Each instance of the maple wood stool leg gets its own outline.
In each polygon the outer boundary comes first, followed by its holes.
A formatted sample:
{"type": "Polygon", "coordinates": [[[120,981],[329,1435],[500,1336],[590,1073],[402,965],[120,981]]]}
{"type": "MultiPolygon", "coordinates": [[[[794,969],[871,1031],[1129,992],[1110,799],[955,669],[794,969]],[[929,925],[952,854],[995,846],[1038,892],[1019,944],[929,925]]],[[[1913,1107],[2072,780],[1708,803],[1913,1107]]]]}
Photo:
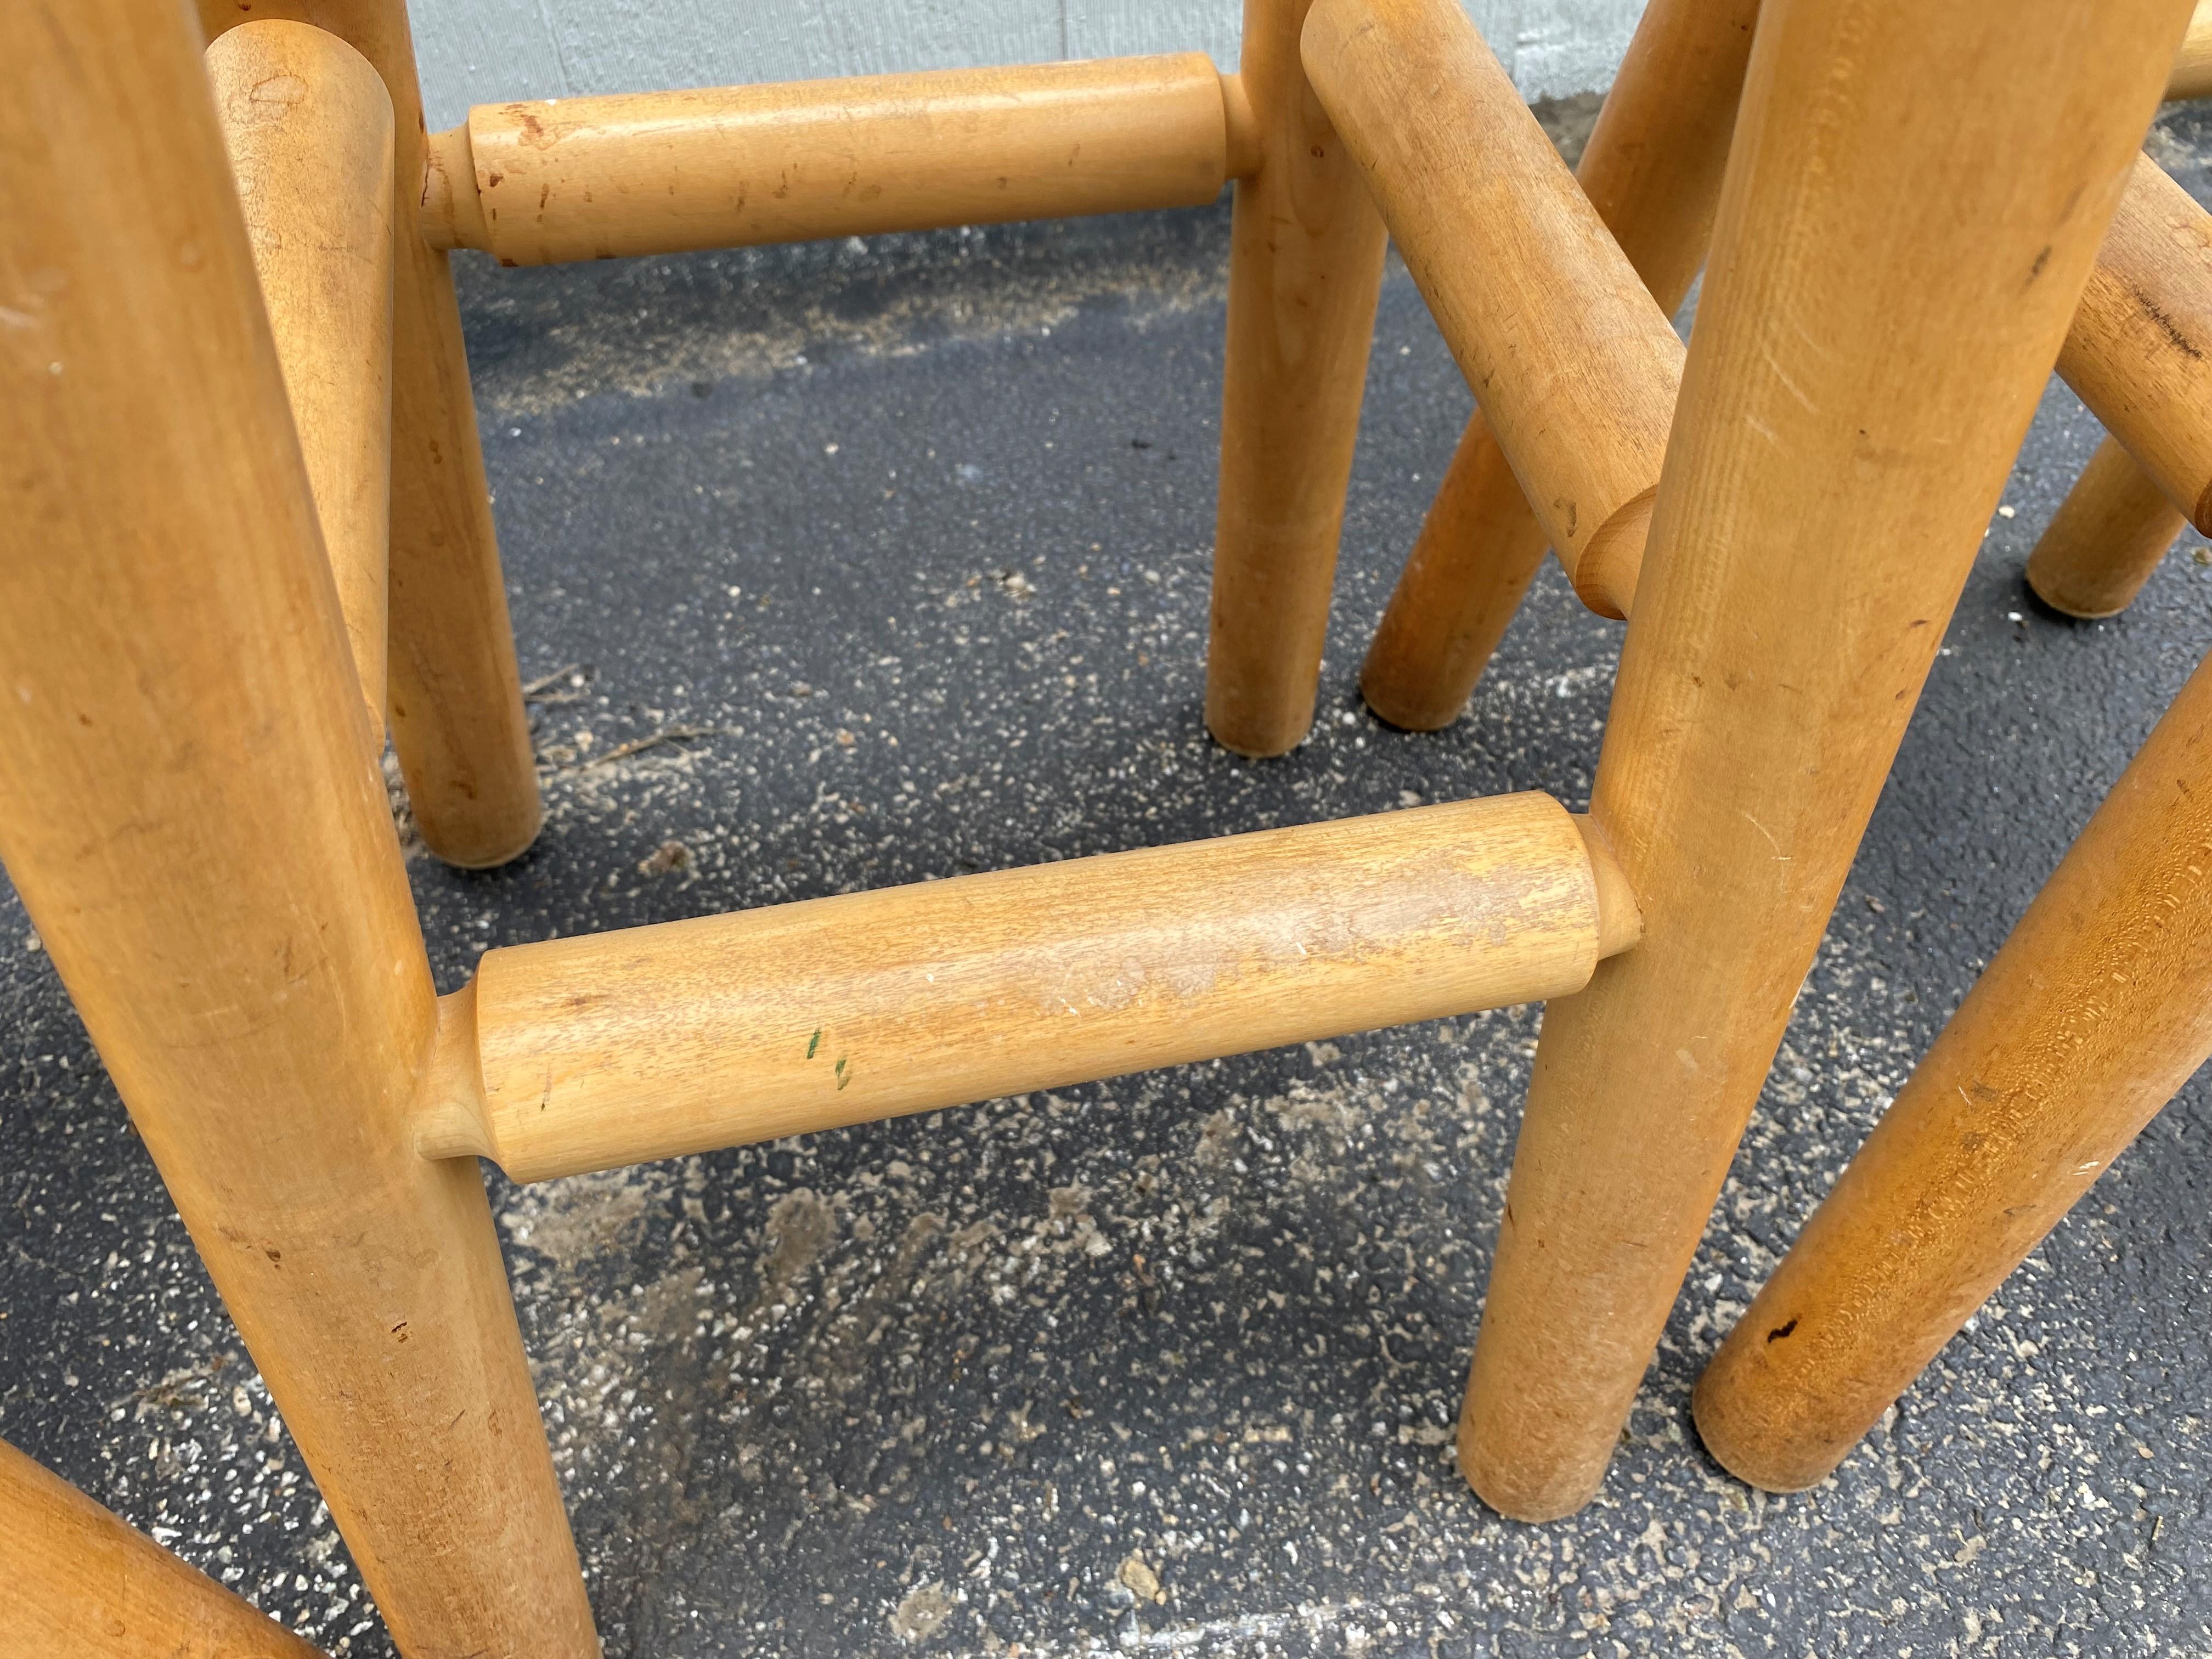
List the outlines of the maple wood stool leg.
{"type": "Polygon", "coordinates": [[[0,1581],[8,1586],[7,1629],[0,1634],[0,1651],[29,1659],[319,1659],[319,1650],[179,1559],[21,1451],[0,1442],[0,1581]]]}
{"type": "Polygon", "coordinates": [[[1459,1431],[1461,1468],[1494,1508],[1532,1521],[1569,1514],[1594,1495],[1682,1279],[2122,188],[2189,11],[2185,0],[2133,0],[2088,12],[2062,0],[1978,0],[1930,10],[1905,0],[1771,0],[1762,10],[1698,319],[1595,782],[1592,816],[1611,839],[1645,917],[1643,944],[1600,965],[1588,989],[1547,1005],[1459,1431]]]}
{"type": "Polygon", "coordinates": [[[1716,1457],[1738,1476],[1768,1490],[1801,1490],[1825,1479],[1891,1403],[2212,1053],[2212,664],[2193,676],[1706,1369],[1693,1396],[1699,1431],[1716,1457]]]}
{"type": "Polygon", "coordinates": [[[276,18],[309,22],[345,39],[382,74],[395,111],[398,212],[395,216],[388,713],[392,738],[424,843],[444,861],[472,869],[501,864],[527,849],[543,817],[448,255],[423,240],[417,211],[427,164],[421,102],[404,0],[198,0],[209,34],[248,21],[276,18]]]}
{"type": "Polygon", "coordinates": [[[1263,156],[1256,174],[1238,179],[1233,218],[1218,495],[1205,715],[1212,735],[1228,749],[1254,757],[1285,753],[1304,739],[1311,721],[1386,241],[1385,230],[1358,170],[1307,86],[1298,43],[1309,0],[1246,0],[1240,79],[1250,103],[1263,156]]]}
{"type": "Polygon", "coordinates": [[[0,302],[11,313],[11,392],[0,398],[0,452],[9,455],[0,532],[0,855],[402,1650],[412,1659],[589,1659],[599,1651],[477,1167],[420,1157],[410,1127],[438,1018],[430,974],[380,776],[361,741],[362,710],[337,600],[190,11],[137,0],[23,0],[0,9],[0,302]]]}
{"type": "Polygon", "coordinates": [[[381,755],[385,734],[390,480],[393,124],[389,94],[372,64],[336,35],[302,22],[260,21],[227,32],[205,55],[263,292],[369,719],[372,752],[381,755]]]}
{"type": "Polygon", "coordinates": [[[2200,0],[2170,76],[2164,96],[2169,100],[2193,99],[2212,94],[2212,0],[2200,0]]]}
{"type": "Polygon", "coordinates": [[[2105,437],[2030,555],[2026,578],[2038,597],[2056,610],[2085,620],[2112,617],[2129,607],[2187,523],[2186,518],[2115,438],[2105,437]]]}
{"type": "MultiPolygon", "coordinates": [[[[1671,318],[1705,260],[1758,9],[1758,0],[1652,0],[1644,13],[1578,165],[1576,176],[1661,307],[1671,318]]],[[[1463,433],[1367,653],[1360,684],[1367,703],[1382,720],[1408,730],[1439,730],[1459,717],[1540,564],[1548,541],[1479,409],[1463,433]]]]}
{"type": "Polygon", "coordinates": [[[1409,731],[1438,731],[1458,720],[1541,566],[1550,540],[1479,408],[1463,430],[1373,638],[1361,671],[1361,692],[1371,712],[1395,726],[1409,731]]]}

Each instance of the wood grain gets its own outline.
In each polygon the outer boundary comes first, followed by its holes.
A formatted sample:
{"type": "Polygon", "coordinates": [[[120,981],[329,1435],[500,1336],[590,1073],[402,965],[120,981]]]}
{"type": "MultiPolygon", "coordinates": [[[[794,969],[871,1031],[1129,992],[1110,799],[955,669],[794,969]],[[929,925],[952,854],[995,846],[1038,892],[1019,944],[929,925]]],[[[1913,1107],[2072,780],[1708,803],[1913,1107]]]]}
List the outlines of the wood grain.
{"type": "Polygon", "coordinates": [[[482,248],[512,266],[1212,203],[1230,175],[1222,79],[1202,53],[1167,56],[510,103],[473,108],[465,126],[434,138],[424,228],[434,244],[482,248]]]}
{"type": "Polygon", "coordinates": [[[2212,665],[2194,674],[1707,1367],[1694,1394],[1697,1422],[1708,1449],[1739,1477],[1771,1491],[1799,1491],[1824,1479],[1951,1338],[2208,1058],[2212,1058],[2212,665]]]}
{"type": "Polygon", "coordinates": [[[1640,926],[1607,849],[1548,797],[1526,793],[989,873],[487,952],[471,988],[447,1000],[447,1041],[422,1144],[431,1154],[481,1153],[525,1181],[822,1129],[1298,1041],[1552,996],[1583,985],[1600,956],[1632,945],[1640,926]]]}
{"type": "Polygon", "coordinates": [[[205,57],[252,253],[343,615],[376,753],[384,747],[388,617],[386,580],[390,523],[393,125],[390,97],[373,65],[335,35],[304,23],[273,20],[229,30],[210,46],[205,57]]]}
{"type": "Polygon", "coordinates": [[[1645,939],[1547,1009],[1459,1432],[1461,1468],[1494,1508],[1530,1521],[1571,1513],[1595,1492],[1747,1120],[1925,675],[2044,386],[2149,118],[2190,9],[2182,0],[2127,0],[2087,10],[2064,0],[1979,0],[1930,9],[1907,0],[1768,0],[1760,17],[1644,578],[1627,631],[1591,810],[1611,839],[1644,915],[1645,939]]]}
{"type": "Polygon", "coordinates": [[[18,1449],[0,1442],[0,1583],[6,1586],[5,1613],[0,1616],[0,1659],[321,1659],[319,1650],[168,1552],[18,1449]]]}
{"type": "Polygon", "coordinates": [[[0,50],[13,94],[0,103],[0,288],[9,394],[0,398],[0,451],[9,457],[0,526],[0,857],[395,1638],[408,1659],[491,1653],[592,1659],[598,1652],[478,1171],[419,1157],[409,1126],[435,1033],[436,1000],[381,777],[367,750],[344,627],[190,11],[132,0],[22,0],[0,9],[0,50]]]}
{"type": "Polygon", "coordinates": [[[2212,216],[2147,156],[2137,156],[2128,189],[2081,296],[2080,308],[2059,357],[2058,373],[2199,531],[2212,529],[2212,216]]]}

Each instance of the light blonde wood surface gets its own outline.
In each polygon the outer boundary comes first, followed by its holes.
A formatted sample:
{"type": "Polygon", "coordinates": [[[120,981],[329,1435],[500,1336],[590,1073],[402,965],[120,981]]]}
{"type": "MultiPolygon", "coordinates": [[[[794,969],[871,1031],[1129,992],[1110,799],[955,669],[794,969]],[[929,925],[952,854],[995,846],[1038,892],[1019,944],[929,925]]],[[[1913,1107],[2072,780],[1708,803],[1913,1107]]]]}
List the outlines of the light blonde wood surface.
{"type": "Polygon", "coordinates": [[[1258,173],[1238,181],[1232,225],[1219,471],[1205,713],[1209,732],[1229,750],[1255,757],[1286,753],[1309,732],[1325,640],[1337,552],[1387,238],[1356,167],[1310,92],[1298,58],[1298,36],[1310,0],[1246,0],[1239,81],[1251,107],[1263,158],[1258,173]]]}
{"type": "Polygon", "coordinates": [[[380,775],[361,741],[361,707],[343,622],[190,10],[133,0],[25,0],[0,9],[0,51],[13,94],[0,105],[0,286],[12,393],[0,399],[0,449],[10,457],[0,523],[0,858],[407,1659],[489,1654],[590,1659],[598,1652],[477,1170],[415,1152],[411,1108],[435,1034],[435,998],[380,775]]]}
{"type": "Polygon", "coordinates": [[[817,1130],[1206,1058],[1554,995],[1584,984],[1601,953],[1632,945],[1640,926],[1609,858],[1550,797],[1527,793],[1084,859],[486,952],[471,988],[447,1000],[447,1039],[421,1144],[432,1156],[480,1152],[525,1181],[817,1130]]]}
{"type": "Polygon", "coordinates": [[[1932,9],[1907,0],[1771,0],[1763,7],[1644,579],[1625,645],[1591,806],[1640,901],[1645,939],[1547,1009],[1460,1427],[1461,1468],[1493,1507],[1530,1521],[1570,1514],[1595,1493],[1754,1102],[1905,726],[2048,374],[2188,14],[2182,0],[2130,0],[2086,9],[2066,0],[1973,0],[1932,9]]]}
{"type": "MultiPolygon", "coordinates": [[[[1756,17],[1759,0],[1653,0],[1645,10],[1582,155],[1576,178],[1664,313],[1678,310],[1705,258],[1756,17]]],[[[1408,730],[1437,730],[1458,718],[1517,608],[1550,544],[1479,409],[1464,430],[1366,655],[1360,684],[1368,705],[1384,720],[1408,730]]]]}
{"type": "Polygon", "coordinates": [[[473,107],[465,127],[436,137],[425,222],[433,241],[483,248],[510,266],[1212,203],[1230,175],[1222,79],[1204,53],[1192,53],[512,103],[473,107]]]}
{"type": "Polygon", "coordinates": [[[1575,176],[1662,313],[1670,318],[1679,310],[1707,258],[1759,8],[1759,0],[1650,0],[1591,133],[1575,176]]]}
{"type": "Polygon", "coordinates": [[[2187,523],[2184,516],[2115,438],[2105,437],[2031,553],[2026,577],[2039,598],[2062,612],[2087,620],[2115,616],[2130,605],[2187,523]]]}
{"type": "Polygon", "coordinates": [[[1451,725],[1462,714],[1543,561],[1550,539],[1479,408],[1463,429],[1364,661],[1360,685],[1368,707],[1389,724],[1408,731],[1434,731],[1451,725]]]}
{"type": "MultiPolygon", "coordinates": [[[[529,730],[521,694],[464,346],[447,255],[420,238],[412,215],[395,214],[393,419],[386,717],[417,826],[431,852],[465,868],[495,866],[520,854],[534,838],[543,816],[529,730]]],[[[393,104],[399,196],[411,199],[425,172],[421,105],[404,0],[197,0],[209,38],[246,21],[278,18],[312,23],[346,40],[380,70],[393,104]]]]}
{"type": "Polygon", "coordinates": [[[1264,146],[1249,97],[1244,89],[1241,74],[1231,73],[1221,76],[1221,91],[1224,106],[1228,167],[1232,178],[1246,178],[1256,173],[1264,156],[1264,146]]]}
{"type": "Polygon", "coordinates": [[[1318,96],[1356,157],[1395,240],[1532,507],[1586,603],[1610,617],[1627,614],[1670,424],[1684,348],[1457,0],[1316,0],[1304,30],[1304,60],[1318,96]]]}
{"type": "Polygon", "coordinates": [[[5,1585],[4,1610],[0,1610],[0,1659],[319,1659],[319,1651],[158,1545],[15,1448],[0,1442],[0,1585],[5,1585]]]}
{"type": "Polygon", "coordinates": [[[1768,1490],[1797,1491],[1823,1480],[1942,1347],[2212,1053],[2212,665],[2196,672],[1705,1370],[1694,1395],[1697,1424],[1710,1450],[1738,1476],[1768,1490]]]}
{"type": "Polygon", "coordinates": [[[2059,374],[2199,530],[2212,530],[2212,216],[2146,156],[2138,156],[2128,190],[2085,288],[2058,363],[2059,374]]]}
{"type": "Polygon", "coordinates": [[[2172,69],[2165,95],[2167,100],[2195,99],[2212,94],[2212,0],[2203,0],[2193,15],[2182,46],[2172,69]]]}
{"type": "Polygon", "coordinates": [[[221,35],[205,57],[243,212],[368,716],[374,751],[384,746],[388,609],[386,581],[390,493],[393,126],[390,97],[373,65],[337,36],[303,22],[256,21],[221,35]]]}

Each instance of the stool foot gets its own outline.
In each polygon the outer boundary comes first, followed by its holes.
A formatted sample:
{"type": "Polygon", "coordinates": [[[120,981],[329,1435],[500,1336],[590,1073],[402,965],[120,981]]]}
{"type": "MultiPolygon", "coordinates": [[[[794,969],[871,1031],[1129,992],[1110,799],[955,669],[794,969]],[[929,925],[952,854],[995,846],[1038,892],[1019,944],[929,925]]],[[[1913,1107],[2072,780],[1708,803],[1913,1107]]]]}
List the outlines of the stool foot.
{"type": "Polygon", "coordinates": [[[1241,79],[1264,151],[1258,173],[1237,182],[1232,230],[1220,470],[1206,699],[1207,728],[1228,749],[1255,757],[1285,753],[1303,740],[1310,726],[1387,237],[1355,163],[1314,100],[1299,60],[1298,38],[1310,0],[1246,0],[1241,79]]]}

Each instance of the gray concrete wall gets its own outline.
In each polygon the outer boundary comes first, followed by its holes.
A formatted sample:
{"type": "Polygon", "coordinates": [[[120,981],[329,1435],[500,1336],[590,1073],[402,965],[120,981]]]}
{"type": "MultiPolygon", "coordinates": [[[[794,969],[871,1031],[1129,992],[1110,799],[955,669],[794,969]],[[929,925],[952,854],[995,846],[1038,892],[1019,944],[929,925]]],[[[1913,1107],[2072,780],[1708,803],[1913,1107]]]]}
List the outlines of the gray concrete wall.
{"type": "MultiPolygon", "coordinates": [[[[1200,49],[1227,70],[1236,64],[1242,0],[410,0],[429,119],[434,129],[458,123],[471,102],[1200,49]]],[[[1462,0],[1529,99],[1602,88],[1608,83],[1640,11],[1643,0],[1462,0]]]]}

